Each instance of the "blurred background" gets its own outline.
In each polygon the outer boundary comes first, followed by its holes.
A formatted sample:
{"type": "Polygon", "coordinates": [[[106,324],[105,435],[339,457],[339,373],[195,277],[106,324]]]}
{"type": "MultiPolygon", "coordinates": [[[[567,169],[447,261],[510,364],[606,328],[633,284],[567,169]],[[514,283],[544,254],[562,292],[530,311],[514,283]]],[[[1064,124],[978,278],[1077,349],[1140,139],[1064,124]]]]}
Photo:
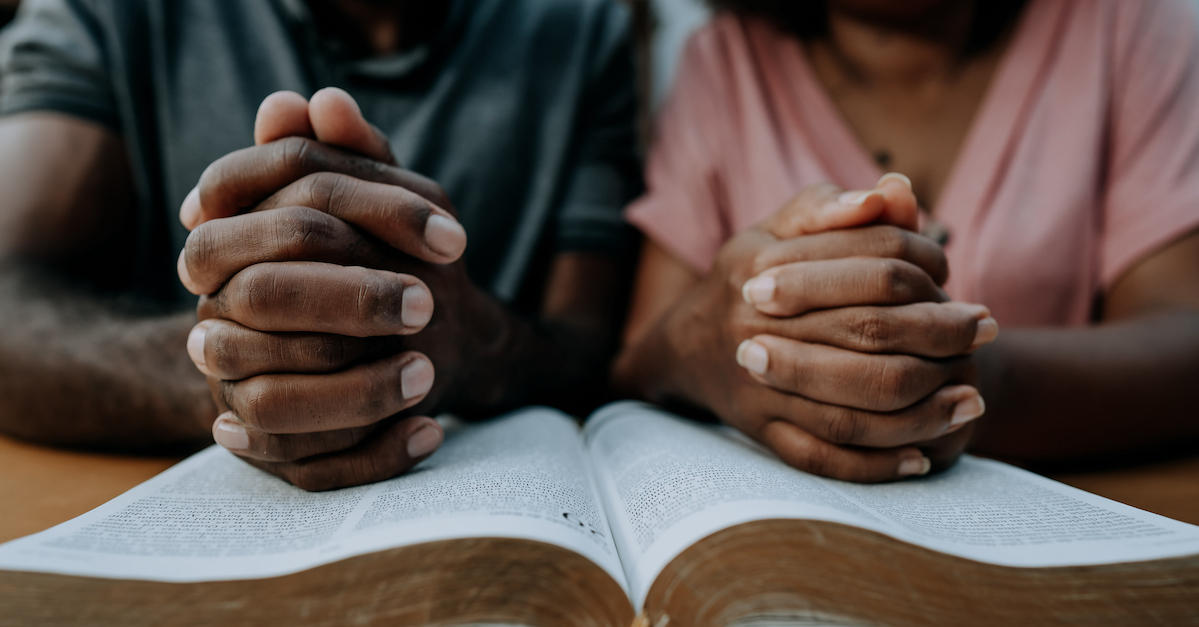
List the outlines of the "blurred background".
{"type": "MultiPolygon", "coordinates": [[[[703,0],[625,0],[633,6],[639,21],[638,33],[641,39],[643,86],[650,110],[656,109],[669,90],[682,47],[688,36],[708,19],[710,12],[703,0]]],[[[0,28],[11,21],[21,0],[0,0],[0,28]]],[[[1187,0],[1194,10],[1199,11],[1199,0],[1187,0]]]]}
{"type": "Polygon", "coordinates": [[[0,0],[0,26],[8,23],[14,16],[19,0],[0,0]]]}

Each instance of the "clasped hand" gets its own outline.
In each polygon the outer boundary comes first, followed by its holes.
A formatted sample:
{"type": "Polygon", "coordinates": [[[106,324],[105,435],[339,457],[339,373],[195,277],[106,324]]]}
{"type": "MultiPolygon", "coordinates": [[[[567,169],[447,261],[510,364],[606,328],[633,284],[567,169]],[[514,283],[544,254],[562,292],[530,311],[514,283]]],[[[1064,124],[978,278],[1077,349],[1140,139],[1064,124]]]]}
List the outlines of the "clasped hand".
{"type": "Polygon", "coordinates": [[[999,328],[984,306],[949,301],[941,288],[948,276],[948,264],[939,245],[915,233],[917,204],[905,177],[889,175],[873,190],[846,193],[832,185],[811,185],[764,223],[738,235],[724,245],[711,272],[663,322],[673,358],[691,366],[687,385],[721,418],[772,449],[787,463],[815,474],[862,482],[889,481],[949,466],[961,453],[969,437],[969,423],[984,413],[984,403],[975,386],[973,350],[995,338],[999,328]]]}
{"type": "Polygon", "coordinates": [[[472,327],[462,312],[482,309],[472,301],[485,297],[468,281],[461,258],[467,239],[443,190],[433,182],[397,166],[385,138],[364,120],[355,103],[345,92],[327,88],[308,100],[282,91],[263,101],[255,127],[256,146],[229,154],[209,166],[181,209],[181,219],[191,232],[179,261],[179,276],[189,290],[199,295],[199,322],[188,339],[188,352],[208,378],[221,414],[213,425],[214,439],[249,462],[311,491],[373,482],[398,475],[434,451],[444,437],[438,423],[421,414],[441,405],[466,362],[472,327]]]}

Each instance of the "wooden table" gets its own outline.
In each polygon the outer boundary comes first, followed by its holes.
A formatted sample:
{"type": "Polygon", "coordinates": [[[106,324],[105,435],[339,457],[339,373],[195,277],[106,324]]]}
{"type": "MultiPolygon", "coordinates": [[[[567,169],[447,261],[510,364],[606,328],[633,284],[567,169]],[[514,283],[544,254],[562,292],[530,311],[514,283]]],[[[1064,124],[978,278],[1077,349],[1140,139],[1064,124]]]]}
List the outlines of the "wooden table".
{"type": "MultiPolygon", "coordinates": [[[[179,459],[172,458],[139,458],[57,450],[31,445],[0,437],[0,518],[0,542],[37,532],[89,511],[169,467],[179,459]]],[[[1057,476],[1053,478],[1075,486],[1149,511],[1194,524],[1199,524],[1199,455],[1192,458],[1112,471],[1057,476]]]]}

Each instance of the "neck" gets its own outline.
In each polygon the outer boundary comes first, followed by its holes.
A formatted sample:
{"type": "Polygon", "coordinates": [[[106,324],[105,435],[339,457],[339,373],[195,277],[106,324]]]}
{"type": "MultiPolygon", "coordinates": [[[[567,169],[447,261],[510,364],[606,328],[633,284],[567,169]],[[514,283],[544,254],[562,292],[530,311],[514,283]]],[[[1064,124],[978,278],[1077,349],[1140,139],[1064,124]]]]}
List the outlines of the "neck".
{"type": "Polygon", "coordinates": [[[375,54],[386,54],[402,49],[404,31],[402,28],[406,2],[372,2],[361,0],[331,0],[341,13],[365,36],[375,54]]]}
{"type": "Polygon", "coordinates": [[[947,0],[922,11],[915,11],[899,16],[878,16],[865,11],[848,9],[837,2],[830,2],[827,42],[830,50],[854,80],[881,86],[892,84],[912,85],[952,77],[965,60],[975,8],[972,0],[947,0]]]}
{"type": "Polygon", "coordinates": [[[307,0],[321,28],[329,31],[347,41],[360,53],[374,56],[390,54],[417,45],[431,33],[435,32],[444,16],[447,3],[443,0],[422,0],[418,2],[407,0],[307,0]]]}

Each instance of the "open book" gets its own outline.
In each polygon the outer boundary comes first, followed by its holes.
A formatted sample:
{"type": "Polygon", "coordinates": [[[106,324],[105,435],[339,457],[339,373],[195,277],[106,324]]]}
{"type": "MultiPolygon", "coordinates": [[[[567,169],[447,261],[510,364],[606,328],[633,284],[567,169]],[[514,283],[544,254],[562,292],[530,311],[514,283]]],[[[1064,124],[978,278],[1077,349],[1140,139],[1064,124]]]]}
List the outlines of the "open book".
{"type": "Polygon", "coordinates": [[[545,626],[675,627],[775,623],[852,625],[1199,624],[1199,528],[1146,513],[996,462],[967,457],[945,474],[885,485],[854,485],[796,472],[730,429],[691,423],[641,404],[625,402],[601,408],[581,430],[573,419],[553,410],[533,407],[484,424],[451,429],[440,451],[405,476],[372,485],[324,493],[306,493],[245,464],[220,448],[211,447],[84,516],[0,548],[0,624],[117,624],[442,625],[499,622],[545,626]]]}

